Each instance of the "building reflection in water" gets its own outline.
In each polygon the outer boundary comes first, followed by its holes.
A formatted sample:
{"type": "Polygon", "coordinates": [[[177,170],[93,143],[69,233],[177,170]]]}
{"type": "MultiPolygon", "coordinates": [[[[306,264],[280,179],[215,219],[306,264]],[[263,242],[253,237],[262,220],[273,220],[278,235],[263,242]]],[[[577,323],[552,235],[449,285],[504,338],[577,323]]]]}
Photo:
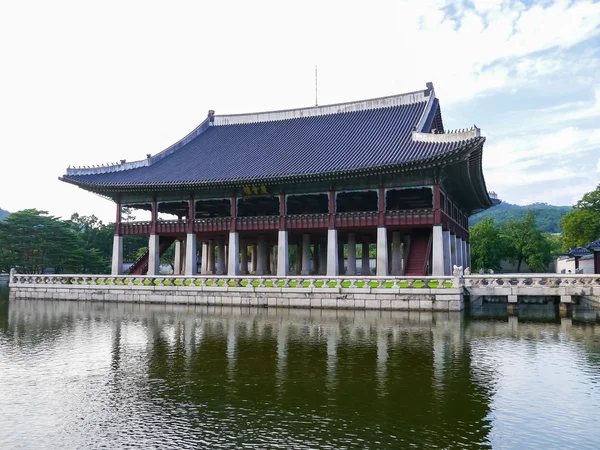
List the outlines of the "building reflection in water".
{"type": "MultiPolygon", "coordinates": [[[[146,411],[161,410],[162,427],[171,426],[170,433],[178,433],[183,422],[187,433],[200,433],[210,442],[211,433],[238,442],[267,442],[274,439],[287,445],[303,444],[339,446],[351,442],[372,446],[406,446],[412,444],[431,448],[455,446],[489,447],[490,409],[497,376],[492,367],[473,363],[472,341],[481,336],[513,336],[547,332],[548,326],[534,321],[488,313],[466,320],[462,314],[411,312],[334,311],[308,310],[220,308],[122,304],[101,304],[20,300],[3,305],[0,311],[0,332],[16,343],[44,341],[46,346],[97,329],[97,339],[110,339],[110,375],[106,391],[111,404],[119,405],[123,396],[146,411]]],[[[555,331],[597,341],[596,327],[571,327],[571,319],[558,319],[555,331]]]]}

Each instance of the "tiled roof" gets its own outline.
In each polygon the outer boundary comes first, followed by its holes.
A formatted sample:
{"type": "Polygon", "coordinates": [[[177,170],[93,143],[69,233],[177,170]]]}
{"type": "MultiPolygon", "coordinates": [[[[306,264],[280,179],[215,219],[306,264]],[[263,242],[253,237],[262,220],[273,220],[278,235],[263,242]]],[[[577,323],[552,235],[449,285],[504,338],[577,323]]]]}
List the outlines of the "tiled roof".
{"type": "Polygon", "coordinates": [[[194,184],[217,184],[238,181],[254,181],[357,171],[410,164],[444,156],[464,147],[469,141],[482,140],[478,135],[459,134],[453,139],[438,139],[438,135],[419,140],[412,136],[414,130],[427,133],[441,123],[438,102],[431,87],[425,91],[355,103],[277,112],[230,116],[217,116],[209,115],[209,119],[182,141],[154,157],[134,163],[84,170],[70,168],[62,179],[71,183],[89,186],[112,186],[194,184]]]}

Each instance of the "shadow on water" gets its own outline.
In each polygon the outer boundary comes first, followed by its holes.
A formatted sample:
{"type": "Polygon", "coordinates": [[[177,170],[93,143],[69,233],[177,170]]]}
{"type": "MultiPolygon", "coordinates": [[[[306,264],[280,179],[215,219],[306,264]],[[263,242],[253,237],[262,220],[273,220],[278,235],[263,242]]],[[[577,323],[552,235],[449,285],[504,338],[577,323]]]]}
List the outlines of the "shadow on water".
{"type": "MultiPolygon", "coordinates": [[[[230,448],[492,448],[521,448],[524,441],[531,448],[561,447],[574,439],[551,426],[556,411],[544,409],[545,387],[561,379],[560,369],[567,366],[570,380],[584,379],[598,382],[600,329],[589,313],[574,311],[572,319],[557,316],[544,304],[521,309],[518,316],[508,316],[505,305],[489,305],[469,316],[457,313],[346,311],[233,308],[21,300],[9,302],[0,300],[0,354],[12,355],[0,361],[0,391],[8,394],[5,412],[0,411],[0,419],[12,430],[9,438],[0,431],[0,440],[36,447],[36,429],[48,440],[46,416],[52,416],[56,425],[50,435],[53,446],[74,447],[112,446],[230,448]],[[515,391],[530,384],[530,389],[512,398],[511,382],[515,391]],[[18,416],[30,416],[27,428],[19,425],[18,416]],[[556,370],[546,354],[561,362],[556,370]],[[579,316],[588,318],[585,323],[576,323],[579,316]],[[525,419],[528,426],[518,428],[525,419]]],[[[583,408],[581,417],[570,417],[570,426],[592,443],[600,434],[585,414],[600,406],[600,389],[594,388],[586,398],[576,391],[567,393],[583,408]]],[[[568,392],[569,384],[559,383],[568,392]]]]}

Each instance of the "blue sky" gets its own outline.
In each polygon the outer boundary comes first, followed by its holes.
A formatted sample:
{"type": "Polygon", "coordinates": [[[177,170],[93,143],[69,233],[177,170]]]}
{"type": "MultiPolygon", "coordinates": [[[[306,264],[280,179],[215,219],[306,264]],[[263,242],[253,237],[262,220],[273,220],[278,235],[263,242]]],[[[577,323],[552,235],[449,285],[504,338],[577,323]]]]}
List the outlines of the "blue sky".
{"type": "Polygon", "coordinates": [[[570,205],[600,182],[600,3],[596,1],[451,1],[421,0],[354,2],[350,1],[157,2],[149,1],[107,1],[95,3],[57,0],[52,2],[34,1],[0,3],[0,57],[4,64],[0,76],[0,207],[13,211],[33,206],[67,218],[74,211],[112,221],[115,207],[108,201],[57,180],[68,165],[90,165],[140,159],[168,147],[200,123],[210,108],[221,114],[310,106],[314,101],[314,64],[319,66],[319,104],[325,104],[395,94],[424,88],[426,82],[432,80],[441,103],[446,128],[466,128],[476,124],[487,138],[484,150],[484,172],[489,189],[511,203],[545,202],[570,205]]]}

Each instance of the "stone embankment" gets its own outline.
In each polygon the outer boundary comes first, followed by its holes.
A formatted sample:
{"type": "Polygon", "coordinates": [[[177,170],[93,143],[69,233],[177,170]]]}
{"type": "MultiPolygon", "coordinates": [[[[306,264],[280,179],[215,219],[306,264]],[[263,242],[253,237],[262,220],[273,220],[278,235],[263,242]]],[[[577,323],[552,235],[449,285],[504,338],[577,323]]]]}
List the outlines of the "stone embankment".
{"type": "Polygon", "coordinates": [[[287,277],[255,276],[144,276],[58,275],[31,275],[11,273],[10,298],[51,299],[108,302],[171,303],[207,305],[353,309],[460,311],[465,307],[465,296],[475,304],[485,298],[496,297],[513,306],[529,298],[557,298],[565,309],[576,301],[582,300],[600,305],[600,275],[560,274],[532,274],[464,275],[460,272],[454,276],[405,277],[349,276],[328,277],[324,276],[287,277]]]}
{"type": "Polygon", "coordinates": [[[10,283],[10,298],[54,299],[109,302],[141,302],[210,305],[353,309],[379,309],[459,311],[464,308],[463,290],[458,277],[284,277],[263,277],[247,276],[243,277],[211,276],[101,276],[79,275],[29,275],[13,274],[10,283]]]}

